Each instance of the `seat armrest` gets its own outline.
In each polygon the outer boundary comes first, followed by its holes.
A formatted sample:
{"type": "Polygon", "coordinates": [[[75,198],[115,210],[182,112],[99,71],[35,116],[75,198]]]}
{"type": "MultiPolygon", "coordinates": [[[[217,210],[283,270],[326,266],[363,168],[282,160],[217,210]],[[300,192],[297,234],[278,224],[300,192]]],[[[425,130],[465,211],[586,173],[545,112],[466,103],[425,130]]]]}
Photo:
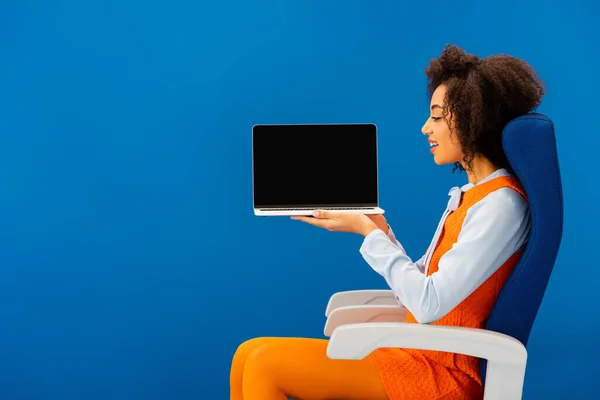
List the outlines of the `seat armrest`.
{"type": "Polygon", "coordinates": [[[403,322],[408,311],[405,307],[397,305],[368,305],[346,306],[336,308],[330,313],[325,325],[324,334],[329,337],[338,326],[356,323],[377,322],[403,322]]]}
{"type": "Polygon", "coordinates": [[[340,307],[364,305],[400,305],[400,302],[396,298],[394,294],[391,290],[356,290],[352,291],[345,291],[336,293],[330,297],[325,314],[328,318],[332,311],[340,307]]]}
{"type": "Polygon", "coordinates": [[[375,350],[381,348],[406,348],[457,353],[487,359],[487,368],[484,392],[484,400],[499,399],[521,399],[527,358],[527,351],[521,342],[509,336],[496,332],[480,329],[419,324],[415,323],[379,322],[342,325],[334,330],[328,343],[327,356],[333,359],[362,359],[375,350]]]}

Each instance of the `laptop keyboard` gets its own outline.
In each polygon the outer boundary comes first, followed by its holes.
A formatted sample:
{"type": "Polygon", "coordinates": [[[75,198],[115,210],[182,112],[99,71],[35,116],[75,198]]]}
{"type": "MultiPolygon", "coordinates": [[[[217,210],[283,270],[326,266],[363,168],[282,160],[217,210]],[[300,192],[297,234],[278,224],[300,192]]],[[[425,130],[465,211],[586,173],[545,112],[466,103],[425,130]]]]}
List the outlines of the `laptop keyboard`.
{"type": "MultiPolygon", "coordinates": [[[[315,209],[313,208],[275,208],[263,208],[265,209],[261,209],[261,211],[310,211],[315,209]]],[[[351,207],[339,208],[335,207],[337,208],[319,208],[317,209],[326,210],[360,210],[373,209],[370,207],[351,207]]]]}

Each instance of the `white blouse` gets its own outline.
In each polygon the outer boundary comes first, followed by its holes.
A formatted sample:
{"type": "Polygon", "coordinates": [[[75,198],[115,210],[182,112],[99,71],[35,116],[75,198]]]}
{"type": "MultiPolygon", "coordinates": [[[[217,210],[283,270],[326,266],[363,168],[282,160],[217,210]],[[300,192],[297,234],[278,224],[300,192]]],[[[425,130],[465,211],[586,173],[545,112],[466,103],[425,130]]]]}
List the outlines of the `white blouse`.
{"type": "MultiPolygon", "coordinates": [[[[360,252],[367,263],[378,273],[383,276],[397,298],[415,317],[419,323],[429,323],[440,319],[470,295],[512,256],[524,246],[528,238],[530,227],[529,208],[526,200],[517,192],[510,188],[502,188],[489,194],[483,199],[469,208],[456,244],[440,258],[437,271],[428,277],[427,272],[431,256],[440,236],[446,217],[456,209],[463,193],[472,188],[474,184],[467,184],[460,188],[456,187],[449,192],[450,199],[437,228],[427,253],[417,261],[413,262],[395,236],[391,228],[387,235],[380,229],[373,231],[364,239],[360,252]]],[[[506,169],[499,169],[478,184],[500,176],[510,176],[506,169]]]]}

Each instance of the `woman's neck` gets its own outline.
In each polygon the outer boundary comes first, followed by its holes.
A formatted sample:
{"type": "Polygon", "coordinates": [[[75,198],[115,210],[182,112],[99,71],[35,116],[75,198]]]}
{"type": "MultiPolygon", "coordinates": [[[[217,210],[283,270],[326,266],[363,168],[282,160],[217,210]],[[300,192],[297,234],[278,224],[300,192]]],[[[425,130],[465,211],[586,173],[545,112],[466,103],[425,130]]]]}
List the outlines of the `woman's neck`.
{"type": "Polygon", "coordinates": [[[469,183],[476,184],[490,175],[499,169],[485,157],[476,157],[472,163],[472,169],[466,171],[467,173],[469,183]]]}

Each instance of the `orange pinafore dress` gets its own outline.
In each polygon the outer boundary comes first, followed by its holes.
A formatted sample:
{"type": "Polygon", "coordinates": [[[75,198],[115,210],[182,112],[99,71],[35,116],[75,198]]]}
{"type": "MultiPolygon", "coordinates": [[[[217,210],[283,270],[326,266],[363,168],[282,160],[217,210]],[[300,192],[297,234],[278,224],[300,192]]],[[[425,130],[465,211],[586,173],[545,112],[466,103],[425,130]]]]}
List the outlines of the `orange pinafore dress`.
{"type": "MultiPolygon", "coordinates": [[[[432,400],[436,399],[451,400],[462,400],[481,399],[483,395],[479,358],[458,354],[435,351],[411,349],[378,349],[372,354],[390,400],[432,400]]],[[[509,258],[500,268],[466,299],[446,315],[432,324],[436,325],[484,328],[499,293],[521,256],[520,251],[509,258]]],[[[437,271],[440,258],[457,242],[460,230],[469,208],[492,192],[501,188],[508,187],[526,197],[523,188],[515,177],[499,177],[473,187],[464,193],[457,209],[448,216],[444,223],[443,230],[431,258],[427,274],[431,275],[437,271]]],[[[418,323],[410,311],[404,321],[408,323],[418,323]]]]}

